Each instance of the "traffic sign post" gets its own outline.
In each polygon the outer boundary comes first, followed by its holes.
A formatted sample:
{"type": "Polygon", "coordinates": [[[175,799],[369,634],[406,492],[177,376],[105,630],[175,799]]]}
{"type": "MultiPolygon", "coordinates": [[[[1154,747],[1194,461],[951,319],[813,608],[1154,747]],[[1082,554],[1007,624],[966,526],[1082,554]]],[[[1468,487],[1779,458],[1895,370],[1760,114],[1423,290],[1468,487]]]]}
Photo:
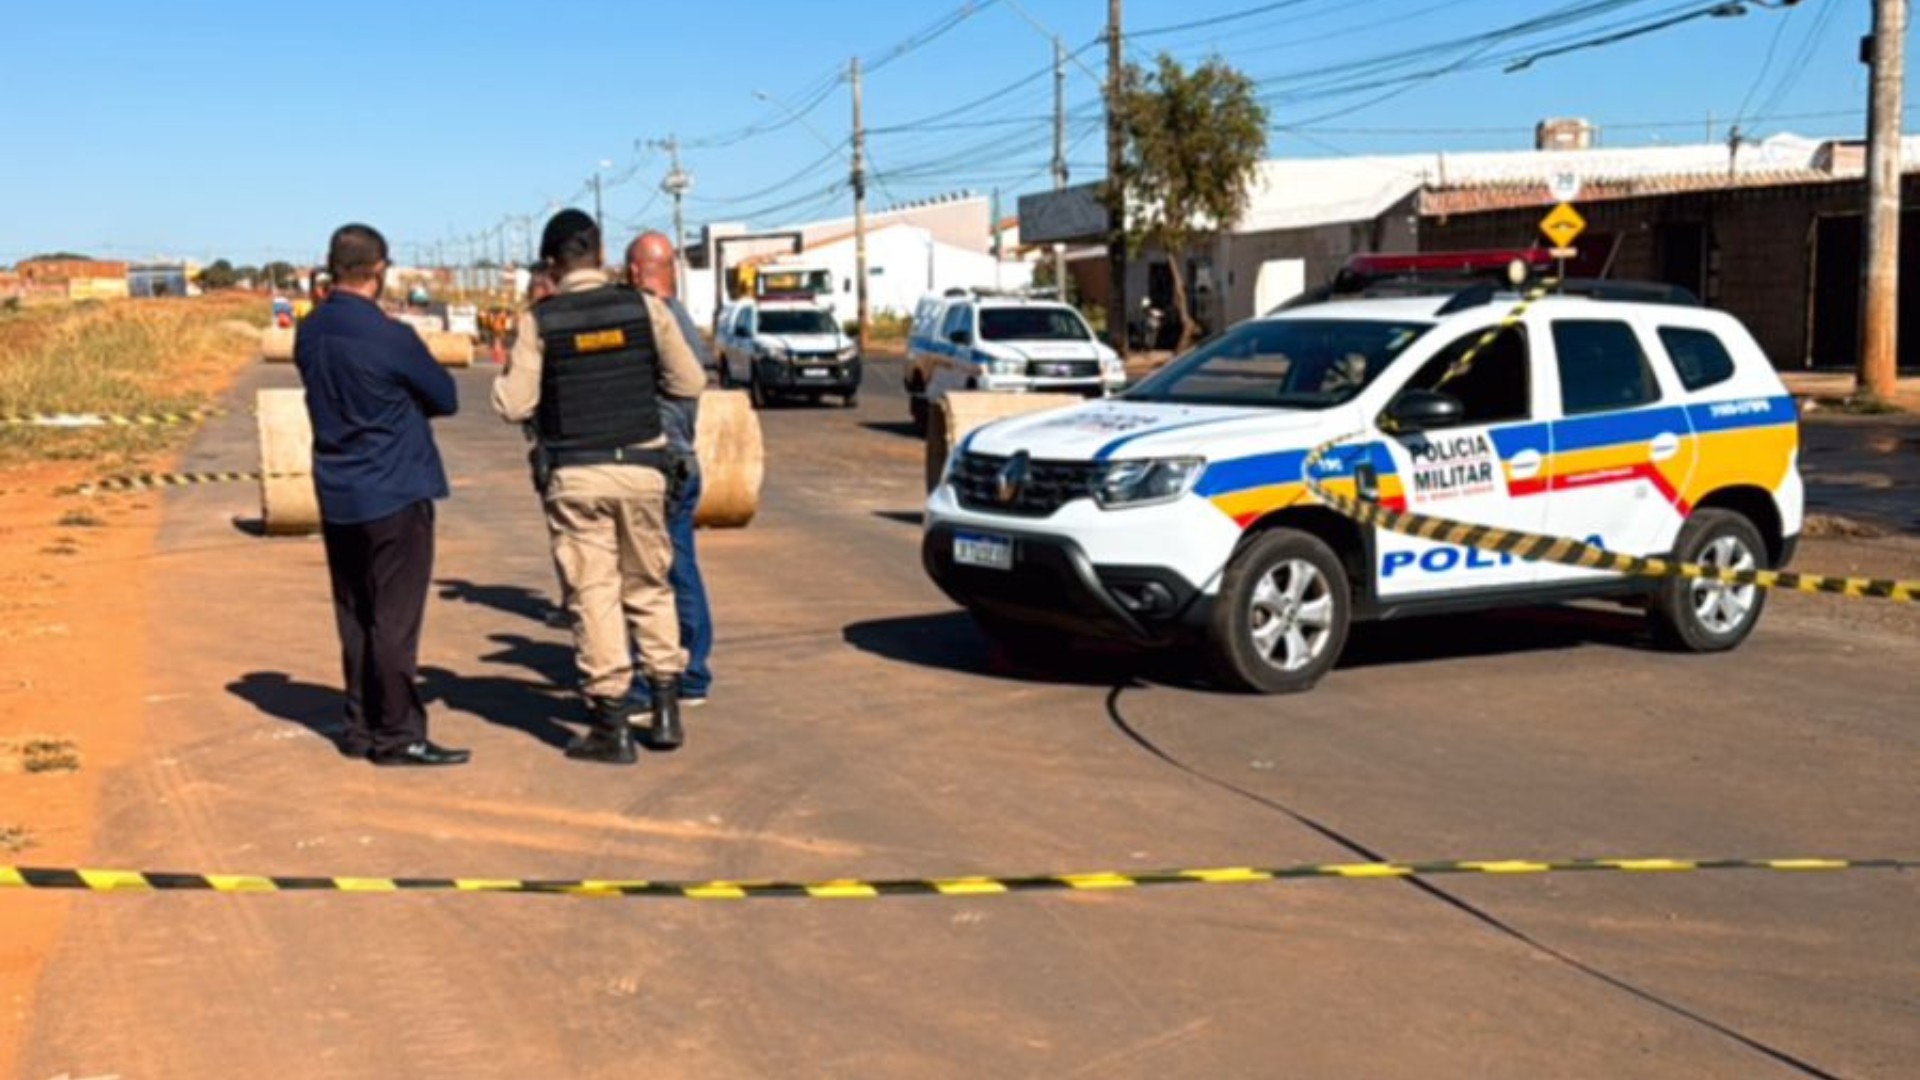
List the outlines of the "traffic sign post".
{"type": "MultiPolygon", "coordinates": [[[[1586,221],[1569,202],[1561,201],[1539,223],[1540,232],[1553,244],[1552,255],[1558,261],[1557,276],[1564,281],[1566,274],[1566,261],[1577,253],[1571,245],[1586,229],[1586,221]]],[[[1578,191],[1577,178],[1572,178],[1572,184],[1557,183],[1563,177],[1556,177],[1554,191],[1556,195],[1565,190],[1578,191]]]]}

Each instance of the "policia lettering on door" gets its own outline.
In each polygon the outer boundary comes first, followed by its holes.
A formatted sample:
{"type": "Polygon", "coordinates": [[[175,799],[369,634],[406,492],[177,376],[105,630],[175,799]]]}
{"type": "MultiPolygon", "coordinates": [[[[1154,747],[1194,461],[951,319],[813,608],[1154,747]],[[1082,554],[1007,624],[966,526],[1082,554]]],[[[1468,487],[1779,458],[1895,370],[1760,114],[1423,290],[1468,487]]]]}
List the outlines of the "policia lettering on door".
{"type": "Polygon", "coordinates": [[[1412,461],[1409,491],[1416,497],[1428,500],[1441,500],[1492,492],[1495,486],[1499,461],[1489,438],[1483,433],[1412,442],[1407,445],[1412,461]]]}

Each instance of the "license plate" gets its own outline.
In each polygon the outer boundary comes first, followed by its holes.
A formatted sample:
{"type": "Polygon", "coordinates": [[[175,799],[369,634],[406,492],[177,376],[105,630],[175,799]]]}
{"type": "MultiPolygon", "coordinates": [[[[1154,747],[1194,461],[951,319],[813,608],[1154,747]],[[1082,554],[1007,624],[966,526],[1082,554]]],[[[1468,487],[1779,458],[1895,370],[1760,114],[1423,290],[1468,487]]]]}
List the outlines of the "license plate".
{"type": "Polygon", "coordinates": [[[806,378],[828,378],[830,373],[828,369],[817,367],[802,368],[802,376],[806,378]]]}
{"type": "Polygon", "coordinates": [[[1013,544],[1009,538],[981,534],[961,533],[954,536],[954,559],[957,564],[1001,570],[1011,570],[1013,566],[1013,544]]]}

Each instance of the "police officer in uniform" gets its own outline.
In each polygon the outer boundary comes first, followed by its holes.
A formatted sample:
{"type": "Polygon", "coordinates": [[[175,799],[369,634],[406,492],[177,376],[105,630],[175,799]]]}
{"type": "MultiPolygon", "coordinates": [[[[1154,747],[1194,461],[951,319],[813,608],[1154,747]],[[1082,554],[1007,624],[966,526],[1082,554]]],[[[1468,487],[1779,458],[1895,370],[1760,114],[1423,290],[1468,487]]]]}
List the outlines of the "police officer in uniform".
{"type": "Polygon", "coordinates": [[[576,208],[557,212],[542,232],[541,257],[557,280],[557,292],[523,317],[507,368],[495,381],[492,402],[507,422],[532,422],[538,433],[543,504],[576,638],[577,661],[591,726],[566,749],[569,758],[631,765],[636,759],[627,695],[633,680],[635,642],[652,698],[651,742],[676,746],[683,736],[679,716],[679,677],[685,665],[669,577],[672,555],[666,520],[676,460],[668,449],[661,417],[661,398],[694,398],[704,389],[705,374],[672,314],[658,300],[616,283],[603,269],[601,238],[592,218],[576,208]]]}

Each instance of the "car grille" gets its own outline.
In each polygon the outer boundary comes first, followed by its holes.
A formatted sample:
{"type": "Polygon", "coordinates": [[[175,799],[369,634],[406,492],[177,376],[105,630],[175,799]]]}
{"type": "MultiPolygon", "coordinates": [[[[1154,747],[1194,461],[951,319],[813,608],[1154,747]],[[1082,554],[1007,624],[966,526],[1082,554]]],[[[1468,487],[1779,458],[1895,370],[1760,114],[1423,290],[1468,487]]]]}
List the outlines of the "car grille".
{"type": "Polygon", "coordinates": [[[1067,462],[1034,460],[1029,463],[1028,481],[1019,488],[1011,502],[1001,502],[997,496],[998,476],[1008,459],[1004,457],[965,452],[956,464],[952,480],[962,506],[982,511],[1033,517],[1049,516],[1071,500],[1091,496],[1094,479],[1101,466],[1091,462],[1067,462]]]}
{"type": "Polygon", "coordinates": [[[1036,378],[1071,378],[1078,379],[1099,377],[1100,371],[1099,362],[1094,360],[1037,360],[1029,362],[1029,376],[1036,378]]]}

